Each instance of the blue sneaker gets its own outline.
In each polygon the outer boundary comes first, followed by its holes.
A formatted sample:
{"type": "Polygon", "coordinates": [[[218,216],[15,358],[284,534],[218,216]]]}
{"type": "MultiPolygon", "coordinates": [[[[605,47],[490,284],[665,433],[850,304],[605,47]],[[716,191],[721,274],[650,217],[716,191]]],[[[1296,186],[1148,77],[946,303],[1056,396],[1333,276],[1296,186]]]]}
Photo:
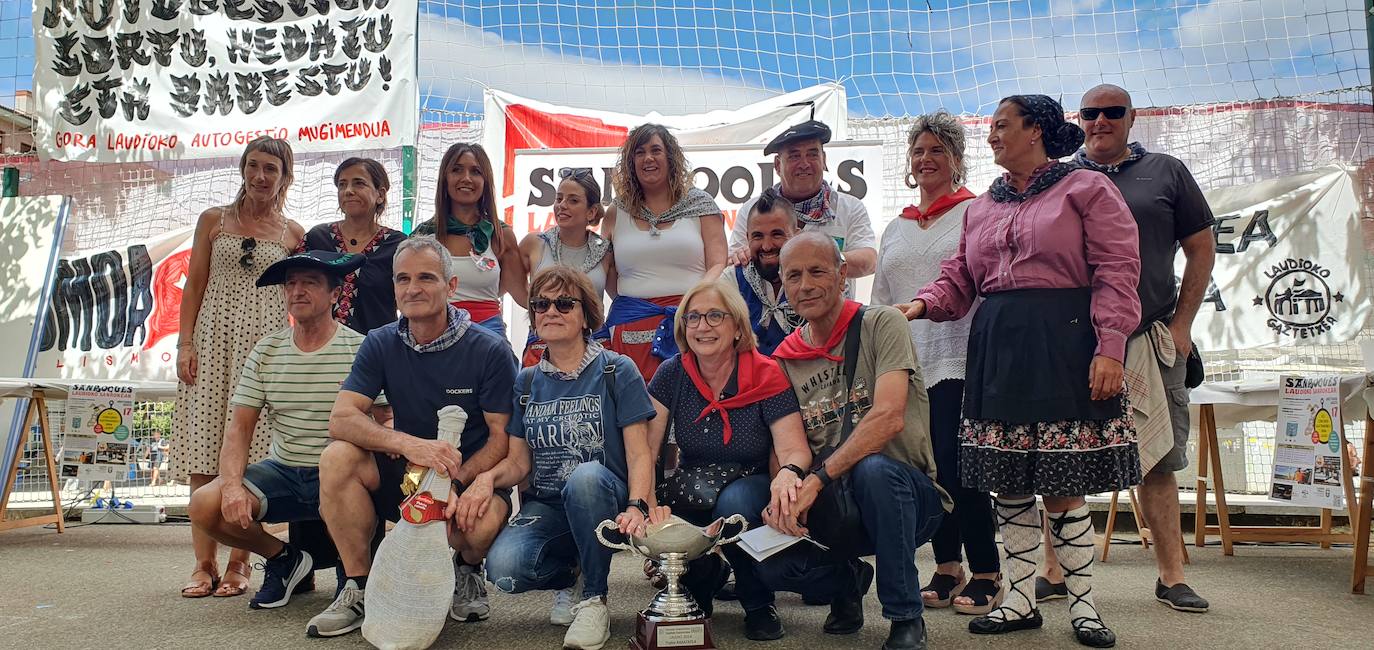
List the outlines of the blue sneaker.
{"type": "Polygon", "coordinates": [[[303,579],[313,573],[313,560],[309,553],[286,544],[283,552],[273,559],[266,560],[263,566],[264,574],[263,583],[248,605],[253,609],[269,609],[281,607],[288,603],[295,588],[303,579]]]}

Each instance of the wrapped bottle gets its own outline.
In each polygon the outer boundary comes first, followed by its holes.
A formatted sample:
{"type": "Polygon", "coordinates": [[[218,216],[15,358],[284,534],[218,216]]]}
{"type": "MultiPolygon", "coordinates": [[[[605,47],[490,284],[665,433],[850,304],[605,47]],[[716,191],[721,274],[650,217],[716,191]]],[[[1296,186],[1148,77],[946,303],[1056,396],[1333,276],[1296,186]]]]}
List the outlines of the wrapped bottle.
{"type": "MultiPolygon", "coordinates": [[[[452,599],[455,578],[444,513],[450,494],[450,478],[442,468],[425,470],[414,493],[402,502],[400,522],[384,537],[373,561],[366,592],[367,613],[362,629],[363,637],[376,647],[385,650],[410,650],[427,648],[436,640],[444,625],[452,599]]],[[[447,406],[439,411],[438,439],[457,448],[468,414],[459,406],[447,406]]]]}

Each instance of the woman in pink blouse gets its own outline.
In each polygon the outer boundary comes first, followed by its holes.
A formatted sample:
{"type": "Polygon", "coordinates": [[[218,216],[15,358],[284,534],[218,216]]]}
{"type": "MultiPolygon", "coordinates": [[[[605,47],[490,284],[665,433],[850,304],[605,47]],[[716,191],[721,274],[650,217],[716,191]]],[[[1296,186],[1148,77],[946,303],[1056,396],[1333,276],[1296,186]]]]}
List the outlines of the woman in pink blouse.
{"type": "Polygon", "coordinates": [[[1019,95],[1000,101],[988,138],[996,162],[1007,172],[968,207],[957,252],[942,263],[940,277],[919,291],[914,301],[903,307],[909,317],[945,321],[961,319],[980,295],[984,300],[974,316],[968,346],[960,467],[964,486],[997,493],[996,508],[1005,551],[1003,564],[1009,589],[1001,606],[969,623],[972,633],[995,634],[1040,627],[1044,623],[1035,605],[1031,583],[1040,544],[1041,517],[1034,495],[1042,495],[1071,599],[1071,623],[1079,644],[1111,648],[1116,635],[1103,623],[1090,596],[1095,535],[1083,495],[1134,486],[1141,478],[1134,426],[1123,392],[1123,367],[1126,339],[1139,323],[1137,230],[1133,217],[1117,189],[1104,175],[1057,162],[1084,142],[1082,129],[1064,119],[1063,107],[1045,95],[1019,95]]]}

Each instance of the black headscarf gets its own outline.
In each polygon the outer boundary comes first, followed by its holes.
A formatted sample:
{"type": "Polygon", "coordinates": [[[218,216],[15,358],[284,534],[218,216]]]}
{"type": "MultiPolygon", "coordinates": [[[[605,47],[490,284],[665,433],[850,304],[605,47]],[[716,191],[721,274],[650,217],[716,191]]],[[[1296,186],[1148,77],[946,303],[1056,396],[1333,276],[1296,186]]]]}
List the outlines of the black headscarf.
{"type": "Polygon", "coordinates": [[[1041,129],[1046,153],[1052,159],[1058,159],[1070,155],[1082,145],[1085,139],[1084,131],[1077,125],[1067,121],[1062,106],[1049,96],[1038,94],[1015,95],[1004,98],[1001,103],[1010,102],[1020,107],[1024,116],[1041,129]]]}

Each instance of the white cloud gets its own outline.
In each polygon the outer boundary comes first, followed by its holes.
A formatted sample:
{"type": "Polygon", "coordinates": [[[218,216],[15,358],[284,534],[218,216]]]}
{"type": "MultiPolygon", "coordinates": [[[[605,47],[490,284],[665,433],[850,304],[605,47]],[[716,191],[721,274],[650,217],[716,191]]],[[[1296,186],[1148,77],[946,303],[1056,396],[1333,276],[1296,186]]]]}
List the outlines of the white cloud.
{"type": "Polygon", "coordinates": [[[773,90],[748,86],[743,82],[698,70],[652,65],[608,64],[589,57],[562,54],[545,48],[509,41],[466,22],[423,13],[420,20],[419,78],[423,80],[422,93],[467,100],[471,111],[480,112],[482,87],[489,87],[552,103],[630,113],[684,113],[736,108],[783,93],[773,90]]]}

